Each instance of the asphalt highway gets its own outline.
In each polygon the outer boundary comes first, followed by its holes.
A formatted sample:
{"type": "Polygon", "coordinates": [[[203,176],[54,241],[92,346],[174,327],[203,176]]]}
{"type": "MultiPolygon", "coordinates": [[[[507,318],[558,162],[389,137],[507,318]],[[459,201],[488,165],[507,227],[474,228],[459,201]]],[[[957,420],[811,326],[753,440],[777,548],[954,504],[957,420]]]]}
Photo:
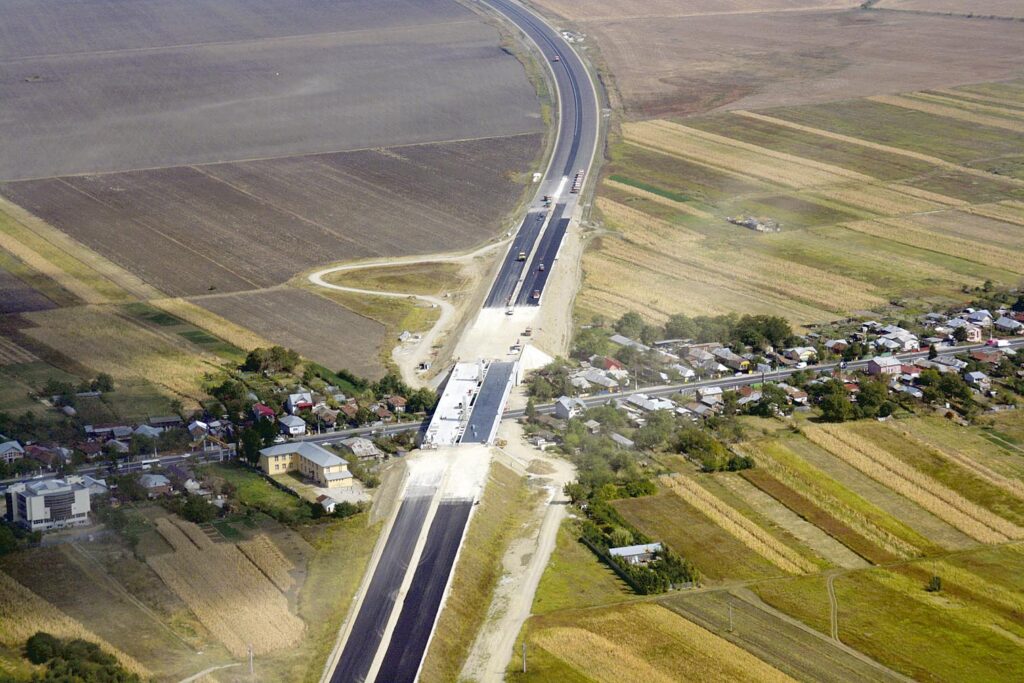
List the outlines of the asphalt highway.
{"type": "Polygon", "coordinates": [[[519,27],[540,49],[550,65],[559,94],[558,111],[559,119],[557,137],[550,163],[543,177],[533,207],[524,220],[504,260],[484,306],[491,308],[512,305],[538,305],[539,299],[532,296],[534,291],[542,292],[568,223],[561,220],[574,209],[576,196],[569,192],[577,171],[590,169],[600,125],[596,93],[586,68],[580,58],[559,33],[530,11],[510,0],[483,0],[519,27]],[[548,217],[538,221],[543,195],[555,195],[561,185],[562,192],[548,217]],[[520,252],[533,255],[529,262],[517,260],[520,252]],[[521,278],[524,282],[514,303],[512,297],[521,278]],[[543,231],[544,237],[536,251],[537,241],[543,231]],[[538,270],[541,263],[545,264],[545,271],[538,270]]]}
{"type": "Polygon", "coordinates": [[[422,529],[424,520],[432,501],[432,495],[420,495],[404,499],[393,525],[335,669],[330,678],[331,683],[359,683],[366,680],[382,638],[399,590],[409,566],[411,557],[422,529]]]}
{"type": "Polygon", "coordinates": [[[415,680],[429,641],[473,504],[473,500],[442,500],[439,505],[427,536],[426,543],[377,677],[377,681],[392,683],[410,683],[415,680]]]}

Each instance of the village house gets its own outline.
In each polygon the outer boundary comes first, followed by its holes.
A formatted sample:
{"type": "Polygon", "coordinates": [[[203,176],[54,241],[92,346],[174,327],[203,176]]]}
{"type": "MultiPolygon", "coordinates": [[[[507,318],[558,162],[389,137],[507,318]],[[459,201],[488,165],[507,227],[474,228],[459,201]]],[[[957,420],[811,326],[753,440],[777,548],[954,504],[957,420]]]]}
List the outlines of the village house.
{"type": "Polygon", "coordinates": [[[1017,335],[1024,334],[1024,324],[1012,318],[1006,316],[1002,316],[995,321],[994,326],[995,328],[1004,333],[1017,335]]]}
{"type": "Polygon", "coordinates": [[[676,363],[671,365],[670,364],[670,369],[678,374],[681,381],[691,381],[697,376],[693,369],[680,363],[676,363]]]}
{"type": "Polygon", "coordinates": [[[332,409],[324,403],[320,403],[313,407],[311,413],[319,424],[333,430],[336,424],[341,411],[332,409]]]}
{"type": "Polygon", "coordinates": [[[868,361],[868,374],[876,376],[885,375],[898,375],[902,369],[902,365],[899,359],[891,356],[877,356],[868,361]]]}
{"type": "Polygon", "coordinates": [[[635,443],[630,439],[614,431],[609,437],[615,444],[622,448],[630,450],[635,449],[635,443]]]}
{"type": "Polygon", "coordinates": [[[839,354],[849,348],[849,342],[845,339],[834,339],[825,341],[824,348],[830,352],[835,354],[839,354]]]}
{"type": "Polygon", "coordinates": [[[580,416],[586,409],[586,405],[579,399],[566,396],[562,396],[554,402],[554,412],[555,416],[561,419],[566,420],[580,416]]]}
{"type": "Polygon", "coordinates": [[[963,329],[965,335],[964,340],[970,343],[977,343],[982,340],[983,334],[981,327],[965,320],[961,318],[953,318],[947,322],[947,326],[951,329],[954,334],[957,329],[963,329]]]}
{"type": "Polygon", "coordinates": [[[370,439],[356,436],[348,438],[341,441],[338,445],[341,449],[348,452],[362,460],[381,458],[383,454],[370,439]]]}
{"type": "Polygon", "coordinates": [[[326,495],[320,494],[322,495],[317,496],[316,501],[324,510],[327,514],[333,514],[336,508],[337,501],[326,495]]]}
{"type": "Polygon", "coordinates": [[[803,347],[793,347],[784,351],[784,357],[792,361],[810,363],[816,359],[816,351],[813,347],[805,346],[803,347]]]}
{"type": "Polygon", "coordinates": [[[982,392],[987,392],[991,387],[991,380],[985,373],[978,371],[973,371],[965,374],[964,378],[967,384],[976,389],[982,392]]]}
{"type": "Polygon", "coordinates": [[[155,427],[147,424],[143,424],[136,427],[132,435],[153,439],[156,439],[163,433],[164,429],[159,427],[155,427]]]}
{"type": "Polygon", "coordinates": [[[261,449],[259,464],[261,470],[268,475],[275,475],[297,470],[305,477],[313,481],[322,488],[337,488],[351,486],[354,480],[346,462],[340,457],[313,443],[287,443],[261,449]]]}
{"type": "Polygon", "coordinates": [[[188,424],[187,430],[194,441],[198,441],[203,439],[210,433],[210,426],[205,422],[198,420],[194,420],[188,424]]]}
{"type": "Polygon", "coordinates": [[[272,421],[276,420],[276,414],[274,410],[268,406],[262,403],[257,403],[252,406],[252,415],[255,420],[266,419],[272,421]]]}
{"type": "Polygon", "coordinates": [[[285,409],[289,414],[294,415],[303,410],[307,410],[313,408],[313,402],[311,393],[307,391],[301,391],[289,394],[285,404],[285,409]]]}
{"type": "Polygon", "coordinates": [[[4,441],[0,436],[0,461],[6,464],[10,464],[17,460],[23,458],[25,453],[24,449],[18,441],[14,440],[8,440],[4,441]]]}
{"type": "Polygon", "coordinates": [[[389,409],[397,416],[406,412],[407,401],[404,397],[396,395],[388,397],[386,402],[389,409]]]}
{"type": "Polygon", "coordinates": [[[969,322],[982,327],[990,327],[993,323],[993,317],[990,311],[986,309],[975,310],[967,309],[965,317],[969,322]]]}
{"type": "Polygon", "coordinates": [[[169,494],[172,489],[170,480],[163,474],[147,473],[140,476],[138,482],[146,490],[148,498],[157,498],[169,494]]]}
{"type": "Polygon", "coordinates": [[[662,551],[662,543],[645,544],[613,548],[608,549],[609,555],[613,557],[619,557],[631,565],[645,565],[654,560],[657,554],[662,551]]]}
{"type": "Polygon", "coordinates": [[[280,432],[288,436],[299,436],[306,434],[306,422],[301,418],[295,415],[285,415],[278,419],[280,432]]]}
{"type": "Polygon", "coordinates": [[[749,360],[743,358],[725,347],[721,347],[712,352],[713,356],[721,363],[727,367],[737,372],[746,372],[750,369],[750,364],[749,360]]]}

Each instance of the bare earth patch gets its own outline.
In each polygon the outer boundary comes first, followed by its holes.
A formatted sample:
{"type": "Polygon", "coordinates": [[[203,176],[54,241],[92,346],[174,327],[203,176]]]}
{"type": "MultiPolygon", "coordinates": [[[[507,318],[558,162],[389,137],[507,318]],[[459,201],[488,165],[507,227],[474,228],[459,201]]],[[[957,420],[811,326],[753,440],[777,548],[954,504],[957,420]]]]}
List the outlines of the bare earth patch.
{"type": "Polygon", "coordinates": [[[293,349],[333,370],[346,368],[361,376],[376,378],[384,373],[376,351],[383,341],[384,325],[356,314],[325,298],[304,290],[282,288],[199,298],[192,302],[234,323],[253,330],[266,339],[293,349]]]}

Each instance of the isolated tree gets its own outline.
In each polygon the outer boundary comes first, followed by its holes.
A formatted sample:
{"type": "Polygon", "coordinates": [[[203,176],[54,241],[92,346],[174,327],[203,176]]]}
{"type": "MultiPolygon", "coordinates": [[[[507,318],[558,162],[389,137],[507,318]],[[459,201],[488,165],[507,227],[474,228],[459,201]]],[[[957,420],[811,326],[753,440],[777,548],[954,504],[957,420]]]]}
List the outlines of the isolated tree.
{"type": "Polygon", "coordinates": [[[846,396],[837,391],[832,391],[824,396],[821,401],[820,406],[822,413],[822,419],[828,422],[843,422],[850,419],[854,416],[854,410],[852,405],[846,396]]]}
{"type": "Polygon", "coordinates": [[[242,454],[246,461],[250,464],[254,466],[258,465],[260,455],[259,451],[263,443],[263,439],[258,429],[252,428],[245,428],[240,435],[240,442],[242,454]]]}
{"type": "Polygon", "coordinates": [[[638,339],[642,334],[645,324],[643,319],[636,311],[629,311],[621,316],[614,326],[616,331],[620,334],[633,339],[638,339]]]}
{"type": "Polygon", "coordinates": [[[930,579],[926,587],[926,592],[940,592],[942,589],[942,584],[941,577],[933,575],[930,579]]]}
{"type": "Polygon", "coordinates": [[[938,353],[937,345],[933,344],[929,346],[928,357],[929,360],[933,360],[937,358],[939,354],[938,353]]]}

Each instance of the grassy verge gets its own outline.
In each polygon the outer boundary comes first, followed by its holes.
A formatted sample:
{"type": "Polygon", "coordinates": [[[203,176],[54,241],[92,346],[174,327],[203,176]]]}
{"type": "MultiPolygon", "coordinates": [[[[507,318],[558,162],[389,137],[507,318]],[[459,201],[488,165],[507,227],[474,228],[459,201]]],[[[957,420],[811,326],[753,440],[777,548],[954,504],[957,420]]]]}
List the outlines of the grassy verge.
{"type": "Polygon", "coordinates": [[[555,549],[538,586],[532,609],[533,614],[541,614],[558,610],[608,604],[628,599],[630,590],[609,568],[600,562],[596,556],[577,540],[578,534],[575,522],[571,519],[565,521],[559,531],[555,549]]]}
{"type": "Polygon", "coordinates": [[[462,269],[458,264],[439,262],[437,263],[422,263],[336,272],[324,278],[330,283],[343,286],[378,291],[392,291],[426,295],[434,295],[463,289],[468,281],[461,274],[462,269]]]}
{"type": "Polygon", "coordinates": [[[779,575],[780,570],[744,545],[683,499],[669,491],[655,496],[615,501],[614,506],[630,522],[651,538],[665,542],[678,553],[694,563],[708,583],[729,578],[751,579],[779,575]]]}
{"type": "Polygon", "coordinates": [[[508,468],[494,463],[480,508],[475,513],[458,559],[450,592],[423,665],[420,680],[444,682],[457,680],[474,638],[484,621],[495,589],[502,574],[502,557],[514,535],[523,527],[524,519],[532,505],[532,498],[524,479],[508,468]]]}
{"type": "Polygon", "coordinates": [[[285,518],[306,507],[301,500],[274,487],[263,476],[239,465],[212,464],[204,468],[208,473],[221,478],[234,486],[240,503],[261,511],[277,519],[285,518]]]}
{"type": "MultiPolygon", "coordinates": [[[[921,681],[1018,680],[1024,675],[1024,661],[1019,657],[1020,627],[977,602],[954,597],[946,593],[925,593],[923,583],[891,571],[870,570],[848,574],[836,579],[835,586],[839,606],[840,636],[844,642],[907,675],[921,681]]],[[[828,632],[828,608],[823,579],[816,578],[760,584],[754,590],[767,602],[823,632],[828,632]]]]}
{"type": "Polygon", "coordinates": [[[257,677],[261,680],[274,680],[313,683],[319,680],[328,657],[333,648],[340,628],[364,573],[382,525],[367,526],[365,514],[354,517],[308,528],[304,532],[315,551],[307,568],[307,576],[298,597],[298,613],[308,627],[305,635],[296,649],[257,662],[257,677]]]}

